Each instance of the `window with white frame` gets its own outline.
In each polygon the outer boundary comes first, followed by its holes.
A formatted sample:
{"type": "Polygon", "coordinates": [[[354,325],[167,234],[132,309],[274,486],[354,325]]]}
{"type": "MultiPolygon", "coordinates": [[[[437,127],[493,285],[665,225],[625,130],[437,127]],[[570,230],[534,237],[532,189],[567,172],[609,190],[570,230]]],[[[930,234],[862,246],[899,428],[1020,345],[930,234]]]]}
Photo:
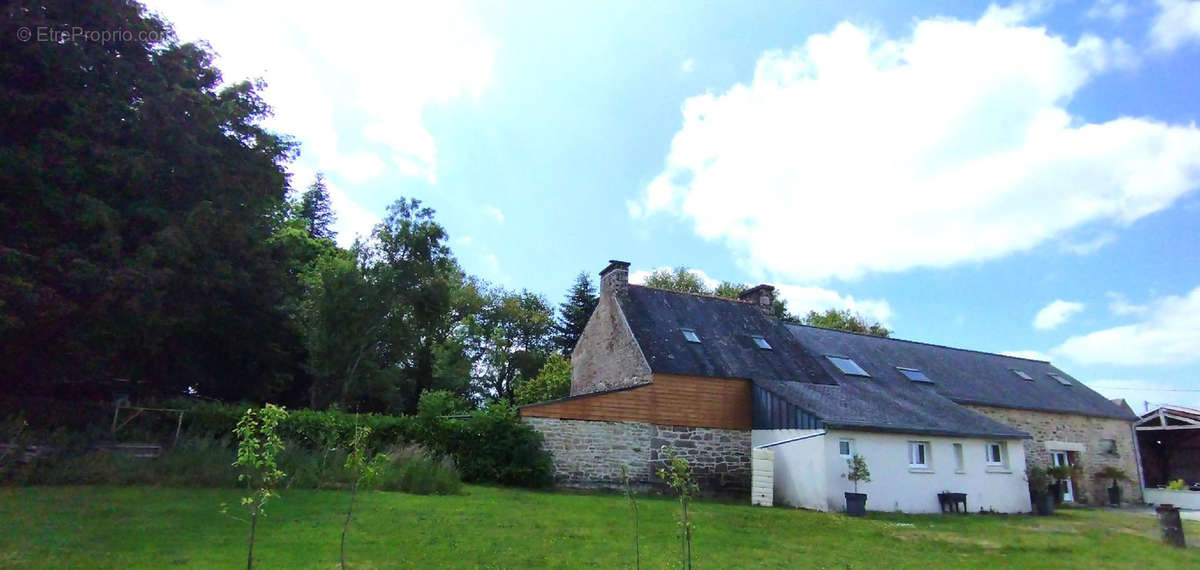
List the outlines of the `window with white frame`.
{"type": "Polygon", "coordinates": [[[854,439],[840,439],[838,442],[839,455],[843,458],[847,459],[852,458],[854,451],[854,439]]]}
{"type": "Polygon", "coordinates": [[[913,441],[909,443],[909,462],[910,468],[921,469],[927,469],[931,466],[930,455],[930,446],[929,442],[923,441],[913,441]]]}
{"type": "Polygon", "coordinates": [[[1001,467],[1006,466],[1007,459],[1006,444],[1003,442],[987,442],[985,447],[986,453],[986,464],[991,467],[1001,467]]]}
{"type": "Polygon", "coordinates": [[[956,469],[957,474],[965,472],[965,465],[963,447],[962,443],[954,443],[953,447],[956,469]]]}

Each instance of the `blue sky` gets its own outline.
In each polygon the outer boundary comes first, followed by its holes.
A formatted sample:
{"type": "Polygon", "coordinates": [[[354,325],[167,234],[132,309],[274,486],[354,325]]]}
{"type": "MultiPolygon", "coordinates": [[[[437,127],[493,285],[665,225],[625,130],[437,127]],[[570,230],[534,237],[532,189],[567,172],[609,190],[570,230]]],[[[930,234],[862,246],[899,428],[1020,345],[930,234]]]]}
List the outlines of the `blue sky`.
{"type": "Polygon", "coordinates": [[[332,184],[340,237],[346,244],[368,229],[399,196],[416,197],[435,209],[465,270],[506,287],[536,290],[557,304],[578,271],[598,272],[611,257],[631,261],[636,277],[661,266],[688,265],[711,279],[776,284],[795,310],[847,307],[888,324],[903,338],[996,352],[1015,351],[1047,359],[1110,397],[1125,397],[1141,412],[1142,401],[1200,406],[1200,128],[1200,2],[1078,1],[989,4],[962,2],[701,3],[689,2],[485,2],[363,5],[334,11],[265,2],[151,2],[184,39],[209,41],[228,80],[262,76],[276,113],[269,125],[299,138],[303,154],[291,168],[299,187],[324,171],[332,184]]]}

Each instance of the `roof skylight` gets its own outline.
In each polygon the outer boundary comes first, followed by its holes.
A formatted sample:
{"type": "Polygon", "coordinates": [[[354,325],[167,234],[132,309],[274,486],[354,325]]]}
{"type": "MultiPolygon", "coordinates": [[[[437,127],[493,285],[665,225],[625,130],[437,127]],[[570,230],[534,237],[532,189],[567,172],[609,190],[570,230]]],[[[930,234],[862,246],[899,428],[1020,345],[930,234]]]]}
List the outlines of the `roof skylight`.
{"type": "Polygon", "coordinates": [[[910,380],[918,382],[933,383],[933,380],[920,370],[913,368],[896,367],[898,371],[910,380]]]}
{"type": "Polygon", "coordinates": [[[1059,383],[1065,386],[1072,386],[1072,383],[1061,375],[1051,373],[1047,375],[1059,383]]]}
{"type": "Polygon", "coordinates": [[[847,357],[830,355],[826,355],[826,358],[838,368],[843,374],[859,376],[870,377],[868,373],[853,360],[847,357]]]}
{"type": "Polygon", "coordinates": [[[680,330],[684,337],[688,342],[695,343],[700,343],[701,341],[700,337],[696,333],[693,329],[687,328],[681,328],[680,330]]]}
{"type": "Polygon", "coordinates": [[[752,336],[753,341],[758,348],[765,350],[771,350],[772,347],[763,336],[752,336]]]}
{"type": "Polygon", "coordinates": [[[1030,381],[1034,380],[1034,378],[1022,370],[1017,369],[1009,369],[1017,376],[1025,380],[1030,381]]]}

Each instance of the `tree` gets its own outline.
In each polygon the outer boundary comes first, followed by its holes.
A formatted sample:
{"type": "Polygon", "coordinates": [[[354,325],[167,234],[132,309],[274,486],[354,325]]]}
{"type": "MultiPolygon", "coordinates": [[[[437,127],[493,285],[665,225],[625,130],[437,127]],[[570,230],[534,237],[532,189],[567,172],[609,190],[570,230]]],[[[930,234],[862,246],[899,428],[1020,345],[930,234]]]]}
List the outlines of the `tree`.
{"type": "MultiPolygon", "coordinates": [[[[388,217],[375,228],[369,241],[356,243],[347,253],[325,257],[310,278],[310,291],[304,312],[310,357],[315,379],[310,392],[310,405],[319,408],[338,402],[363,411],[415,412],[420,393],[427,388],[466,388],[462,386],[439,386],[439,368],[454,367],[451,362],[462,355],[459,325],[473,310],[471,289],[445,243],[445,231],[434,219],[434,210],[422,207],[418,200],[400,199],[389,207],[388,217]],[[459,312],[456,302],[468,307],[459,312]]],[[[470,366],[456,368],[465,372],[470,366]]],[[[465,383],[465,375],[456,380],[465,383]]]]}
{"type": "Polygon", "coordinates": [[[552,311],[544,297],[527,291],[511,292],[499,289],[488,293],[488,303],[473,320],[470,351],[475,355],[475,365],[473,394],[477,400],[499,399],[510,403],[515,401],[515,389],[521,382],[534,378],[544,365],[554,347],[552,311]]]}
{"type": "Polygon", "coordinates": [[[699,276],[684,266],[680,266],[673,269],[666,268],[657,270],[647,277],[644,285],[650,287],[694,294],[712,294],[712,290],[708,288],[699,276]]]}
{"type": "Polygon", "coordinates": [[[750,288],[750,286],[746,284],[741,284],[727,281],[719,284],[712,293],[713,295],[726,298],[737,299],[742,292],[750,288]]]}
{"type": "Polygon", "coordinates": [[[285,265],[269,240],[279,226],[288,186],[283,166],[295,155],[294,141],[263,129],[261,122],[271,112],[260,96],[262,82],[224,82],[206,47],[178,43],[166,24],[130,0],[50,1],[9,6],[9,28],[121,30],[133,36],[133,41],[20,41],[13,32],[0,37],[0,186],[6,190],[0,210],[0,371],[14,393],[57,393],[67,398],[100,397],[98,378],[125,377],[152,393],[175,394],[189,388],[217,398],[264,400],[288,386],[300,372],[304,358],[302,336],[284,311],[285,265]]]}
{"type": "MultiPolygon", "coordinates": [[[[234,465],[241,471],[237,480],[246,484],[248,496],[242,498],[241,505],[246,508],[250,517],[250,529],[248,537],[248,548],[247,569],[251,570],[253,563],[253,553],[257,523],[268,501],[276,495],[275,487],[286,475],[277,465],[277,456],[284,448],[284,443],[278,433],[278,427],[287,417],[287,410],[267,403],[261,410],[247,408],[234,431],[239,441],[234,465]]],[[[227,506],[222,505],[222,511],[227,512],[227,506]]]]}
{"type": "Polygon", "coordinates": [[[555,326],[556,332],[555,342],[562,354],[569,356],[574,348],[598,302],[598,296],[595,288],[587,272],[581,272],[577,277],[565,300],[559,307],[559,317],[555,326]]]}
{"type": "Polygon", "coordinates": [[[348,454],[344,467],[351,481],[350,497],[342,530],[340,544],[340,569],[345,570],[345,551],[346,537],[352,518],[356,498],[359,488],[370,488],[381,473],[384,465],[388,458],[385,454],[380,453],[369,459],[367,446],[372,431],[370,427],[364,426],[356,426],[355,430],[347,447],[348,454]]]}
{"type": "Polygon", "coordinates": [[[523,382],[515,389],[515,404],[523,405],[566,397],[570,393],[571,375],[571,365],[568,359],[557,353],[552,353],[536,377],[523,382]]]}
{"type": "Polygon", "coordinates": [[[800,322],[806,325],[840,330],[882,337],[889,337],[892,332],[878,322],[870,323],[861,315],[847,310],[829,309],[822,313],[810,310],[800,322]]]}
{"type": "Polygon", "coordinates": [[[666,467],[659,469],[658,476],[667,482],[668,486],[678,495],[680,504],[680,514],[679,521],[681,544],[681,568],[690,570],[692,554],[691,541],[693,526],[690,519],[688,508],[692,498],[699,492],[699,487],[694,481],[689,464],[686,458],[678,454],[670,446],[663,446],[660,450],[665,459],[666,467]]]}
{"type": "Polygon", "coordinates": [[[310,236],[320,239],[333,239],[336,233],[330,228],[336,218],[331,205],[323,173],[317,173],[315,181],[311,184],[301,196],[296,206],[296,215],[303,223],[310,236]]]}

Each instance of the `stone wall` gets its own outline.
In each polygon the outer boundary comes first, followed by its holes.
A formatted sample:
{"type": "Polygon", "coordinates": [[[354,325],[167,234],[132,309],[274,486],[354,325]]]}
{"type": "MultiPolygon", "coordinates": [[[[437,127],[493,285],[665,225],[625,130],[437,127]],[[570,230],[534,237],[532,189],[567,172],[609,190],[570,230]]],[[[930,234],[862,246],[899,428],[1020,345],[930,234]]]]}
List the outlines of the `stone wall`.
{"type": "Polygon", "coordinates": [[[1083,498],[1077,500],[1102,504],[1107,501],[1106,489],[1112,482],[1094,480],[1094,474],[1104,467],[1110,465],[1121,468],[1132,481],[1121,482],[1123,501],[1141,501],[1142,497],[1133,438],[1132,422],[1120,420],[1066,414],[972,405],[966,405],[971,409],[998,421],[1031,434],[1034,440],[1025,443],[1026,461],[1028,465],[1051,466],[1050,452],[1045,442],[1060,442],[1083,445],[1083,451],[1077,452],[1078,462],[1082,467],[1084,475],[1075,481],[1076,494],[1083,498]],[[1109,452],[1103,440],[1115,441],[1115,451],[1109,452]]]}
{"type": "Polygon", "coordinates": [[[572,375],[570,394],[572,396],[651,382],[651,371],[642,354],[618,304],[615,292],[602,290],[599,301],[572,353],[571,359],[572,375]]]}
{"type": "Polygon", "coordinates": [[[751,474],[750,447],[750,431],[725,429],[670,426],[632,422],[615,422],[525,417],[525,421],[544,436],[546,449],[554,458],[556,484],[566,487],[588,489],[615,489],[621,486],[620,465],[628,466],[631,481],[640,489],[665,487],[655,473],[664,463],[661,447],[670,446],[689,461],[694,476],[702,491],[708,494],[745,494],[749,492],[751,474]]]}

